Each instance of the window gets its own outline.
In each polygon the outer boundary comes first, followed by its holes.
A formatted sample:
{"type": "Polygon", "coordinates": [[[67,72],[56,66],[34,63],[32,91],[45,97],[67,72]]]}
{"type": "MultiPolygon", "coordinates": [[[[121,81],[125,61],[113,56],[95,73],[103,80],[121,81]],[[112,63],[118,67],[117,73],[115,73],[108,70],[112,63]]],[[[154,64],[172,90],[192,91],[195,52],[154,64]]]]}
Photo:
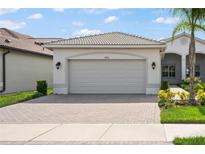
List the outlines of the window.
{"type": "MultiPolygon", "coordinates": [[[[200,77],[200,67],[201,66],[197,65],[195,67],[195,75],[196,77],[200,77]]],[[[187,78],[188,77],[190,72],[189,68],[188,66],[186,73],[187,78]]]]}
{"type": "Polygon", "coordinates": [[[168,77],[168,66],[163,66],[162,69],[162,76],[164,77],[168,77]]]}
{"type": "Polygon", "coordinates": [[[174,65],[165,65],[163,66],[162,67],[162,77],[175,77],[176,74],[176,70],[174,65]]]}
{"type": "Polygon", "coordinates": [[[173,66],[169,66],[169,77],[175,77],[175,66],[171,65],[173,66]]]}

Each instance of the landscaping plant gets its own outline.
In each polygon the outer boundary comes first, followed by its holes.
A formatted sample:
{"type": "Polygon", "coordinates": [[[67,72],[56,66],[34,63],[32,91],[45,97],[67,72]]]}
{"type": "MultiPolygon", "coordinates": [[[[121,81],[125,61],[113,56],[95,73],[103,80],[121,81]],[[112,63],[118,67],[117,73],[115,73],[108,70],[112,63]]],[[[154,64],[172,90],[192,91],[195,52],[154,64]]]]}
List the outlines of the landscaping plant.
{"type": "Polygon", "coordinates": [[[42,95],[47,95],[47,82],[43,80],[41,81],[37,81],[37,85],[36,89],[38,92],[44,94],[42,95]]]}
{"type": "Polygon", "coordinates": [[[196,99],[198,103],[198,104],[203,105],[205,105],[205,94],[204,90],[198,90],[197,94],[196,99]]]}
{"type": "Polygon", "coordinates": [[[181,99],[176,101],[176,105],[188,105],[188,101],[190,96],[188,92],[177,92],[177,94],[179,97],[181,99]]]}
{"type": "MultiPolygon", "coordinates": [[[[205,91],[205,83],[202,83],[200,79],[201,78],[195,78],[195,86],[194,87],[196,94],[198,90],[202,90],[205,91]]],[[[185,81],[179,84],[180,87],[187,91],[190,91],[190,85],[189,87],[190,82],[190,78],[187,78],[185,81]]]]}
{"type": "Polygon", "coordinates": [[[195,83],[195,69],[196,57],[195,38],[195,34],[197,31],[201,31],[205,32],[205,25],[203,24],[205,20],[205,9],[201,8],[178,8],[174,9],[171,9],[173,16],[180,17],[180,21],[177,24],[173,31],[172,36],[173,40],[175,39],[175,35],[179,32],[183,31],[188,31],[190,34],[189,53],[188,57],[189,57],[188,65],[190,74],[189,73],[190,81],[190,85],[189,83],[190,89],[189,88],[190,95],[189,102],[193,105],[197,105],[195,99],[195,91],[194,87],[195,83]]]}
{"type": "Polygon", "coordinates": [[[169,89],[170,86],[168,81],[164,80],[162,80],[161,83],[161,90],[165,90],[169,89]]]}
{"type": "Polygon", "coordinates": [[[0,96],[0,107],[2,107],[14,104],[25,101],[29,100],[43,96],[43,94],[36,91],[30,91],[28,92],[21,92],[10,94],[8,94],[0,96]]]}
{"type": "Polygon", "coordinates": [[[160,108],[164,108],[166,109],[170,107],[174,107],[175,105],[174,96],[175,98],[175,93],[171,92],[170,89],[166,89],[168,90],[160,90],[159,95],[159,99],[158,104],[160,108]]]}
{"type": "MultiPolygon", "coordinates": [[[[0,108],[3,107],[14,104],[30,100],[36,98],[43,96],[44,96],[43,94],[36,91],[29,91],[25,92],[20,92],[8,94],[2,95],[0,97],[0,108]]],[[[48,95],[49,95],[53,93],[53,90],[52,89],[48,89],[48,93],[47,91],[48,95]]]]}

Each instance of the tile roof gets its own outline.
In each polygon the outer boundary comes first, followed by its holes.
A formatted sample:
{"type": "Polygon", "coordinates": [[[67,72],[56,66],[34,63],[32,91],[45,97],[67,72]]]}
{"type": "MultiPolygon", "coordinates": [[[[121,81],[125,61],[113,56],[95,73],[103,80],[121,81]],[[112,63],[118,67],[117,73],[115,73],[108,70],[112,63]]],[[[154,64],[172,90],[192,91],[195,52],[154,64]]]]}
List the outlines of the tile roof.
{"type": "Polygon", "coordinates": [[[28,38],[29,40],[33,40],[35,42],[44,43],[53,41],[57,41],[62,39],[64,38],[28,38]]]}
{"type": "MultiPolygon", "coordinates": [[[[179,38],[184,36],[189,38],[192,36],[188,33],[184,32],[182,33],[180,33],[175,36],[175,39],[179,38]]],[[[202,43],[205,43],[205,40],[195,36],[195,40],[196,40],[202,43]]],[[[163,39],[160,41],[167,42],[172,41],[172,37],[168,37],[170,38],[163,39]]]]}
{"type": "Polygon", "coordinates": [[[0,36],[5,36],[12,37],[18,39],[23,39],[32,38],[32,36],[27,35],[19,33],[9,29],[5,28],[0,28],[0,36]]]}
{"type": "Polygon", "coordinates": [[[50,50],[42,46],[41,46],[34,41],[34,37],[32,40],[29,38],[33,38],[31,36],[22,34],[5,28],[0,28],[0,46],[5,48],[9,48],[23,51],[27,51],[28,52],[40,54],[52,56],[53,54],[54,53],[50,50]]]}
{"type": "Polygon", "coordinates": [[[48,42],[43,45],[54,45],[163,45],[164,43],[154,40],[138,36],[120,32],[109,32],[111,33],[106,33],[94,35],[87,36],[81,37],[77,37],[68,39],[64,39],[55,41],[48,42]]]}

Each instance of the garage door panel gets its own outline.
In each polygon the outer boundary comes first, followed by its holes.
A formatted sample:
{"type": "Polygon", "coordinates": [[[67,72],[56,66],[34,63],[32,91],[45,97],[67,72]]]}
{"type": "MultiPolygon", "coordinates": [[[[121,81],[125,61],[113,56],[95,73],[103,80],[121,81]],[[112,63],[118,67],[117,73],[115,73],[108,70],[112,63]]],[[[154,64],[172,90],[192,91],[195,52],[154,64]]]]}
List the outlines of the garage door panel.
{"type": "Polygon", "coordinates": [[[70,63],[70,93],[145,93],[145,61],[143,60],[71,60],[70,63]]]}

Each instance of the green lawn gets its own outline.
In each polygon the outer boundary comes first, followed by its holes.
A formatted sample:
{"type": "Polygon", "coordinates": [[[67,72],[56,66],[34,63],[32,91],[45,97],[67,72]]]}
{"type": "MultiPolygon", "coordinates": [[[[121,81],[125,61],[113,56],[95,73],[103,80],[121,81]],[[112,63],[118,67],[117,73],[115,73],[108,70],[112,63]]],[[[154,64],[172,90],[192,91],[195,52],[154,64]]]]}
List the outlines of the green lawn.
{"type": "Polygon", "coordinates": [[[173,144],[180,145],[205,145],[205,137],[189,137],[187,138],[175,138],[173,142],[173,144]]]}
{"type": "Polygon", "coordinates": [[[205,106],[198,106],[196,107],[190,106],[186,107],[180,107],[164,109],[162,110],[160,116],[162,124],[163,123],[205,123],[205,106]]]}
{"type": "MultiPolygon", "coordinates": [[[[9,94],[4,95],[0,96],[0,108],[3,107],[14,104],[25,101],[29,100],[43,96],[42,94],[37,92],[38,91],[30,91],[26,92],[21,92],[9,94]]],[[[51,94],[52,94],[52,89],[48,89],[48,95],[51,94]]]]}

